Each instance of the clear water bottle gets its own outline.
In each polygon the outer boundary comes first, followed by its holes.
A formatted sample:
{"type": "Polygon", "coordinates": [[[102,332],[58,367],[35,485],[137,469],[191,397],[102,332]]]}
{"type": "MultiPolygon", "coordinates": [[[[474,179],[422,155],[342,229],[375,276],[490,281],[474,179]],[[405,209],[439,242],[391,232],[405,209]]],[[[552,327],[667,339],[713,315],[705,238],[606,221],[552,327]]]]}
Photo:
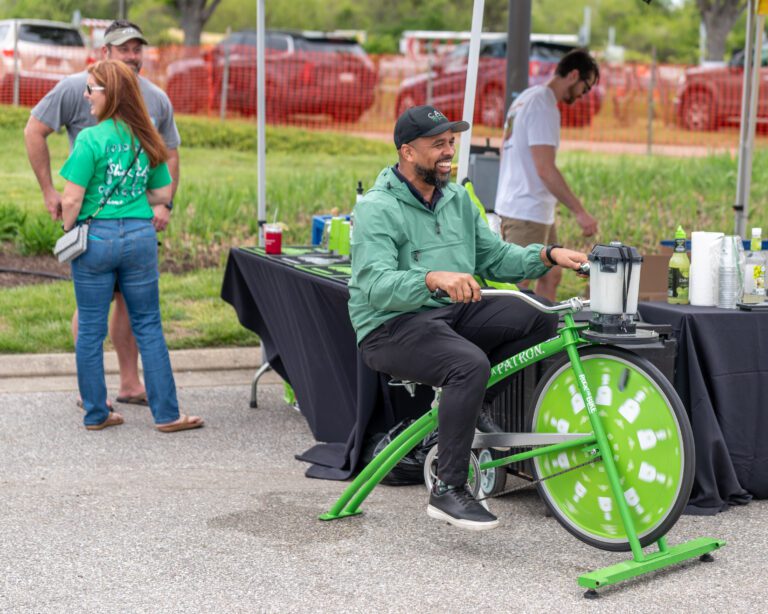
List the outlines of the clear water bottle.
{"type": "Polygon", "coordinates": [[[719,261],[718,280],[718,294],[717,307],[725,309],[736,309],[740,298],[742,286],[739,252],[738,246],[741,242],[741,238],[737,236],[723,236],[719,261]]]}
{"type": "Polygon", "coordinates": [[[750,250],[746,256],[743,283],[743,295],[742,299],[743,303],[752,304],[758,304],[763,303],[766,299],[766,292],[765,279],[766,273],[765,258],[761,250],[762,243],[761,232],[761,228],[753,228],[751,241],[750,250]]]}

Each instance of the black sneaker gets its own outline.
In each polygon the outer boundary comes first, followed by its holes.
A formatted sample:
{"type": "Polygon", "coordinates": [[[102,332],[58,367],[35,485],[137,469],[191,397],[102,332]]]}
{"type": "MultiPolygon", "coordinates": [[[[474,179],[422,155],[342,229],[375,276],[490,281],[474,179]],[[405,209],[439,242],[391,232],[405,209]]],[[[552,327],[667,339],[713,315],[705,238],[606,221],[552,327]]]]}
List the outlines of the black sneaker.
{"type": "Polygon", "coordinates": [[[489,530],[497,527],[499,523],[497,518],[487,510],[478,502],[465,486],[450,488],[439,494],[437,486],[433,487],[430,497],[427,512],[428,516],[439,520],[443,520],[457,527],[470,530],[489,530]]]}
{"type": "MultiPolygon", "coordinates": [[[[482,433],[500,433],[504,432],[500,426],[491,418],[490,408],[484,405],[476,421],[476,431],[482,433]]],[[[505,447],[492,447],[492,449],[499,451],[506,451],[511,450],[509,446],[505,447]]]]}

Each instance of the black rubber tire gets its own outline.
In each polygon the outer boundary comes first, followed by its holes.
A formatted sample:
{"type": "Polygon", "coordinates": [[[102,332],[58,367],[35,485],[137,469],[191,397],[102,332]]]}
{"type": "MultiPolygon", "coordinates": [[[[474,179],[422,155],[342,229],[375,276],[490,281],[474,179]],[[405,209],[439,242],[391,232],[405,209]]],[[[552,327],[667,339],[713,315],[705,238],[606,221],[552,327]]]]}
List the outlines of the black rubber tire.
{"type": "MultiPolygon", "coordinates": [[[[650,361],[631,352],[618,348],[607,346],[592,346],[578,349],[582,362],[599,357],[613,358],[630,364],[654,384],[660,394],[666,397],[668,409],[673,413],[679,429],[679,441],[683,452],[682,473],[677,497],[664,518],[647,534],[638,536],[642,547],[650,545],[668,532],[679,518],[688,502],[694,479],[695,463],[695,456],[693,435],[686,411],[678,395],[668,380],[650,361]]],[[[565,529],[582,541],[596,548],[611,551],[627,551],[631,549],[629,541],[605,541],[584,533],[567,521],[560,509],[551,499],[544,484],[539,483],[537,487],[540,495],[553,515],[565,529]]],[[[567,356],[563,355],[545,374],[537,385],[526,419],[527,429],[532,430],[536,419],[541,397],[554,379],[570,364],[567,356]]],[[[540,477],[536,463],[531,463],[535,478],[540,477]]]]}

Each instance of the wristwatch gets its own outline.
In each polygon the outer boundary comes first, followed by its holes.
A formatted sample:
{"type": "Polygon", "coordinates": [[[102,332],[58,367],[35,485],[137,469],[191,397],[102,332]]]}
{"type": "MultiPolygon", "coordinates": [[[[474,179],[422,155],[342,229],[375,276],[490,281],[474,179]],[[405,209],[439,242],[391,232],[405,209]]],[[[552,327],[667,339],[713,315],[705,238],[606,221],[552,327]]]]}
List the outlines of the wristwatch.
{"type": "Polygon", "coordinates": [[[170,211],[172,211],[174,206],[173,201],[172,199],[167,203],[163,205],[170,211]]]}
{"type": "Polygon", "coordinates": [[[564,246],[557,244],[548,245],[545,251],[545,255],[547,259],[551,264],[553,266],[557,266],[557,262],[553,260],[551,253],[553,249],[557,248],[561,248],[564,246]]]}

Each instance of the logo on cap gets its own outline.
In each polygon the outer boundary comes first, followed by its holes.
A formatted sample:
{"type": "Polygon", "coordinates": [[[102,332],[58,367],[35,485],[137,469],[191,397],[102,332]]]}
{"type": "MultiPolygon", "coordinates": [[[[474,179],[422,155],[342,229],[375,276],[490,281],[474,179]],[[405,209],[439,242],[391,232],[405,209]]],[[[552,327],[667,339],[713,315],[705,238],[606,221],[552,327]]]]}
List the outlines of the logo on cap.
{"type": "Polygon", "coordinates": [[[427,117],[436,123],[440,123],[444,121],[448,121],[446,117],[438,110],[434,110],[433,112],[428,113],[427,117]]]}

